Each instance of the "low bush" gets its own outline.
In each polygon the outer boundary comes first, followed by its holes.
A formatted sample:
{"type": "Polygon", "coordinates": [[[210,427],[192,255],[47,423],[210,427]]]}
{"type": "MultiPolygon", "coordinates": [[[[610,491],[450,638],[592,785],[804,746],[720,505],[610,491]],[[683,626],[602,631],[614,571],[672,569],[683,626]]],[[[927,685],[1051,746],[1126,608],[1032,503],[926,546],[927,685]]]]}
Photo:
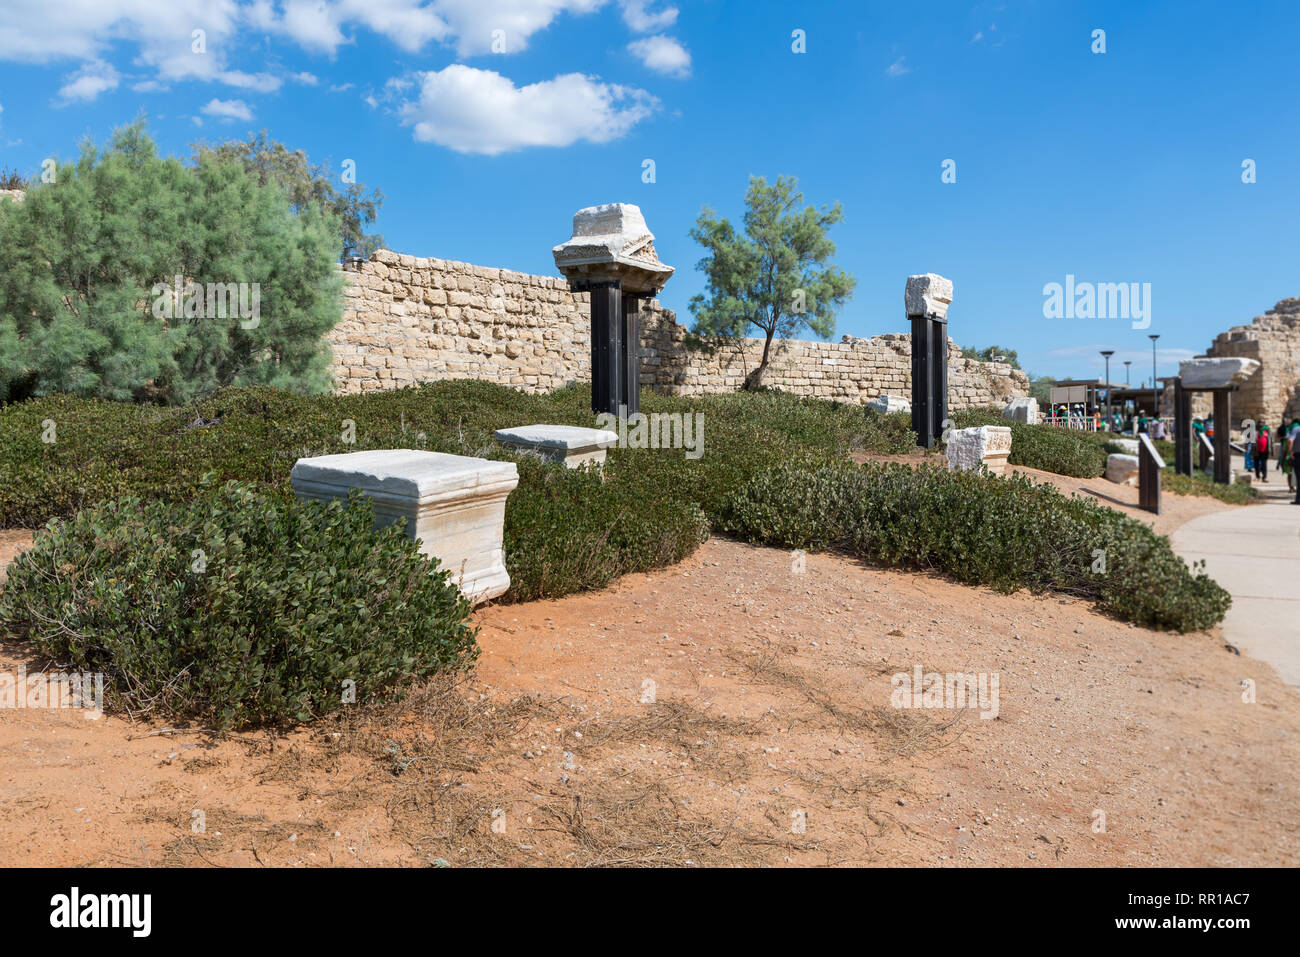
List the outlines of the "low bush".
{"type": "Polygon", "coordinates": [[[993,409],[976,409],[955,413],[951,416],[952,428],[964,428],[988,425],[1009,425],[1012,430],[1012,445],[1008,463],[1074,477],[1092,478],[1104,475],[1107,454],[1102,445],[1092,439],[1088,433],[1044,425],[1033,425],[1009,422],[993,409]]]}
{"type": "Polygon", "coordinates": [[[1189,569],[1164,539],[1142,524],[1096,503],[1063,495],[1049,485],[1036,485],[1023,475],[1004,478],[927,466],[914,469],[898,464],[869,463],[865,465],[782,466],[757,475],[732,497],[719,523],[722,529],[759,544],[815,550],[834,546],[881,565],[933,569],[962,582],[985,585],[1003,591],[1048,589],[1093,599],[1100,607],[1137,624],[1188,631],[1205,629],[1221,621],[1231,598],[1198,567],[1189,569]]]}
{"type": "Polygon", "coordinates": [[[185,502],[147,502],[133,496],[89,507],[67,521],[51,524],[11,566],[0,600],[0,628],[71,668],[104,673],[113,704],[133,712],[154,710],[221,729],[302,721],[340,706],[349,679],[359,701],[399,693],[409,680],[467,664],[477,652],[469,605],[436,564],[423,557],[399,526],[373,532],[370,503],[356,492],[348,503],[298,503],[233,483],[185,502]]]}
{"type": "MultiPolygon", "coordinates": [[[[594,426],[586,385],[539,396],[480,381],[446,381],[361,396],[303,396],[266,388],[225,390],[180,409],[53,396],[0,406],[0,527],[32,527],[129,494],[146,501],[187,502],[212,485],[232,481],[254,483],[267,494],[290,499],[289,471],[299,457],[382,448],[413,448],[495,458],[517,458],[493,442],[495,429],[539,422],[594,426]]],[[[703,415],[701,455],[693,459],[680,449],[611,449],[601,478],[520,459],[521,482],[507,502],[504,548],[513,586],[504,601],[557,596],[603,585],[619,575],[679,561],[706,537],[705,520],[714,516],[734,490],[758,472],[787,460],[832,462],[857,449],[902,453],[915,445],[906,415],[881,416],[856,406],[772,392],[694,397],[642,396],[646,414],[703,415]]]]}
{"type": "Polygon", "coordinates": [[[558,468],[526,454],[517,458],[521,481],[508,502],[504,535],[506,562],[512,583],[505,600],[518,601],[557,597],[579,591],[604,587],[617,577],[630,572],[676,564],[708,538],[708,521],[698,505],[681,497],[628,458],[615,459],[604,470],[558,468]]]}

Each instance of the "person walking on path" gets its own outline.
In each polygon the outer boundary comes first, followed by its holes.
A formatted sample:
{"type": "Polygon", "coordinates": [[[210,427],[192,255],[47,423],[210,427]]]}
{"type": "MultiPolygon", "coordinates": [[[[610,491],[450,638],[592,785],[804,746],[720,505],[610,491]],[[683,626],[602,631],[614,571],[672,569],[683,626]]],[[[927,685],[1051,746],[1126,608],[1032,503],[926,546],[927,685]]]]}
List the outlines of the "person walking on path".
{"type": "Polygon", "coordinates": [[[1278,468],[1287,476],[1288,491],[1295,491],[1295,474],[1292,467],[1291,456],[1292,449],[1290,440],[1288,436],[1284,421],[1278,431],[1279,439],[1277,443],[1278,447],[1278,468]]]}
{"type": "Polygon", "coordinates": [[[1260,425],[1255,441],[1254,458],[1254,476],[1261,481],[1267,481],[1267,473],[1268,457],[1271,450],[1270,442],[1271,436],[1267,425],[1260,425]]]}
{"type": "Polygon", "coordinates": [[[1292,423],[1287,435],[1290,445],[1292,468],[1292,479],[1296,489],[1296,497],[1292,504],[1300,505],[1300,418],[1295,418],[1292,423]]]}

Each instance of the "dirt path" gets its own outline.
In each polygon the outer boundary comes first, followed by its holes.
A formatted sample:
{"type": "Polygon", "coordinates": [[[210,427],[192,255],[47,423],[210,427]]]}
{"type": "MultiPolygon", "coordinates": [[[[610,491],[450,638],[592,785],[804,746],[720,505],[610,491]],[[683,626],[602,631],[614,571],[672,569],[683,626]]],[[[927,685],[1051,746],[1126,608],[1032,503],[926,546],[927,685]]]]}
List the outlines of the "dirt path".
{"type": "MultiPolygon", "coordinates": [[[[1300,762],[1300,699],[1263,664],[1227,652],[1218,636],[1161,634],[1104,618],[1084,604],[1046,596],[1004,596],[928,577],[866,568],[842,557],[812,554],[801,574],[785,552],[714,539],[675,568],[626,578],[598,594],[480,610],[482,655],[471,683],[457,690],[433,686],[403,707],[327,720],[287,737],[215,741],[202,734],[169,734],[161,724],[46,710],[0,711],[0,864],[152,864],[301,866],[363,864],[742,864],[1278,865],[1295,863],[1300,811],[1293,770],[1300,762]],[[981,719],[979,710],[891,708],[891,677],[918,666],[926,671],[998,674],[997,718],[981,719]],[[1239,684],[1255,680],[1257,702],[1243,703],[1239,684]]],[[[13,645],[0,648],[0,671],[13,671],[28,659],[13,645]]]]}

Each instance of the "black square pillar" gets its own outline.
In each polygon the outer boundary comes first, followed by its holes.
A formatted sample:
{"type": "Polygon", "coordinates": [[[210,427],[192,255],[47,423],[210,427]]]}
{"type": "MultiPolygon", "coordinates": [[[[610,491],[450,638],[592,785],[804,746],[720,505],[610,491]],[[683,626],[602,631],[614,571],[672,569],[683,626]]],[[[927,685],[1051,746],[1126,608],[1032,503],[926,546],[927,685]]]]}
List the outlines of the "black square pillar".
{"type": "Polygon", "coordinates": [[[621,356],[622,374],[619,400],[626,408],[628,416],[639,412],[639,388],[640,370],[639,297],[624,294],[623,299],[623,326],[621,340],[621,356]]]}
{"type": "Polygon", "coordinates": [[[1191,411],[1191,393],[1183,388],[1181,378],[1174,378],[1174,430],[1175,452],[1175,473],[1192,476],[1192,451],[1194,438],[1191,411]]]}
{"type": "Polygon", "coordinates": [[[943,431],[943,424],[947,418],[947,360],[948,348],[946,331],[947,321],[924,316],[911,316],[912,334],[912,426],[917,435],[918,446],[932,449],[943,431]]]}
{"type": "Polygon", "coordinates": [[[624,378],[627,360],[623,344],[626,321],[619,282],[591,283],[589,288],[591,301],[591,371],[593,412],[619,414],[619,404],[625,400],[624,378]]]}
{"type": "Polygon", "coordinates": [[[1214,391],[1214,414],[1215,424],[1214,447],[1214,482],[1228,485],[1231,481],[1231,446],[1230,442],[1231,422],[1231,391],[1226,388],[1214,391]]]}

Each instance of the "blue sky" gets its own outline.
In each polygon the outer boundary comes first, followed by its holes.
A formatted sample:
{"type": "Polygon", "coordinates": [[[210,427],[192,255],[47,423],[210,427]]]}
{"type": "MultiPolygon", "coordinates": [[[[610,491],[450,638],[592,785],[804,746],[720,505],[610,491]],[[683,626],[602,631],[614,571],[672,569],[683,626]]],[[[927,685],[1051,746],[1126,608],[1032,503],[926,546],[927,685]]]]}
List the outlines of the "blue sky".
{"type": "Polygon", "coordinates": [[[1300,84],[1295,69],[1300,3],[1272,2],[777,3],[760,0],[167,0],[0,0],[0,164],[33,173],[46,156],[71,157],[84,135],[99,141],[144,110],[163,150],[187,155],[194,140],[239,138],[259,129],[337,170],[351,158],[360,181],[386,194],[377,228],[396,251],[553,274],[550,247],[567,238],[574,209],[619,200],[642,206],[662,259],[679,269],[661,298],[689,324],[687,301],[703,287],[689,230],[702,205],[738,220],[748,175],[797,175],[808,203],[843,203],[836,261],[859,280],[834,336],[903,331],[902,294],[906,275],[933,270],[955,280],[949,332],[962,344],[1011,346],[1033,371],[1060,376],[1101,374],[1100,348],[1116,348],[1112,379],[1130,357],[1134,383],[1150,376],[1150,333],[1160,333],[1161,374],[1300,288],[1300,84]],[[1045,319],[1043,288],[1070,274],[1082,282],[1151,284],[1151,326],[1140,331],[1127,319],[1045,319]],[[1253,159],[1257,182],[1242,183],[1242,163],[1253,159]],[[956,182],[941,182],[945,159],[955,162],[956,182]],[[1095,30],[1105,30],[1105,53],[1093,53],[1095,30]],[[642,182],[646,159],[655,161],[655,182],[642,182]],[[806,53],[793,52],[795,30],[806,36],[806,53]]]}

